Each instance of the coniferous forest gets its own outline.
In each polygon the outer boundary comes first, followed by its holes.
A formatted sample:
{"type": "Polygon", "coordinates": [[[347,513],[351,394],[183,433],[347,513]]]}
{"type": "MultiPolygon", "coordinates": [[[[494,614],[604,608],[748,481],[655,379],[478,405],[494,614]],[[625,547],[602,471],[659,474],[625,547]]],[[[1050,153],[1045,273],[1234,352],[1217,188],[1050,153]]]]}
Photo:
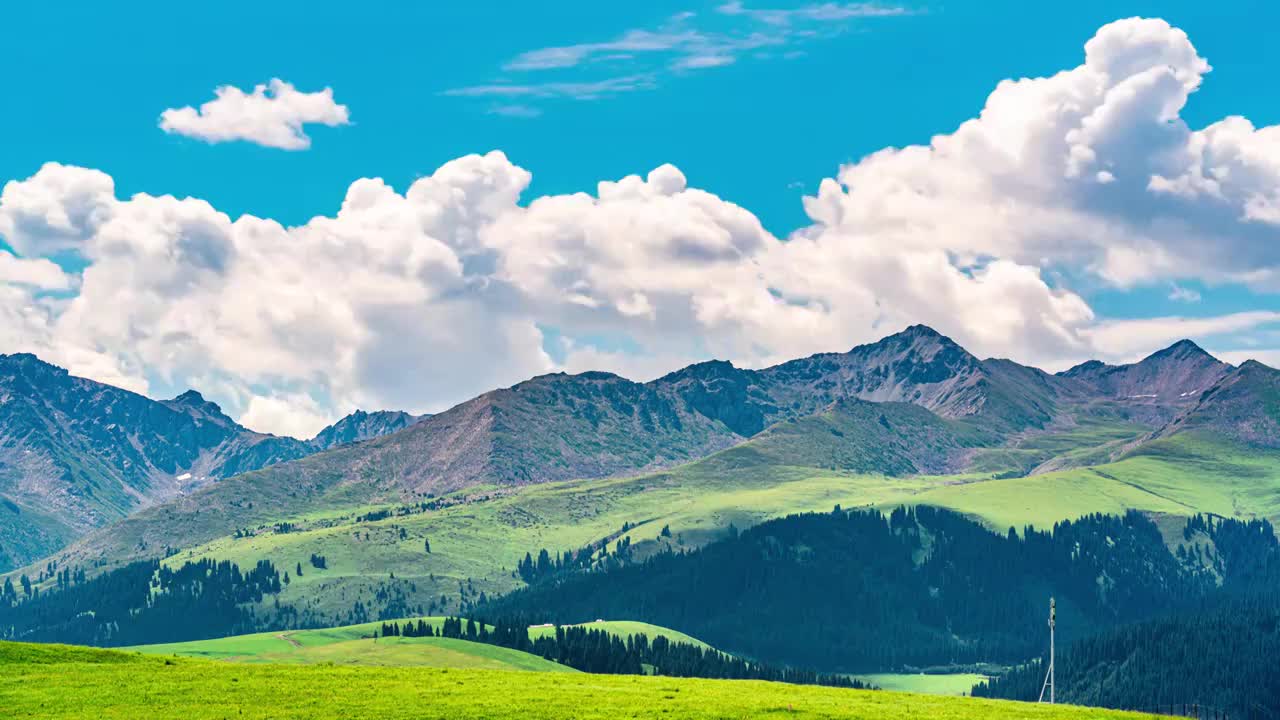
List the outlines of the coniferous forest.
{"type": "MultiPolygon", "coordinates": [[[[104,646],[121,646],[198,639],[253,632],[264,628],[253,607],[281,590],[281,575],[270,562],[262,561],[245,573],[234,563],[203,560],[174,569],[154,561],[137,562],[87,579],[82,571],[50,569],[59,574],[58,590],[40,593],[34,588],[6,586],[0,592],[0,638],[104,646]]],[[[278,612],[288,614],[289,608],[277,608],[278,612]]]]}
{"type": "MultiPolygon", "coordinates": [[[[1280,675],[1275,662],[1280,656],[1280,601],[1273,595],[1237,599],[1164,618],[1115,628],[1059,649],[1055,670],[1058,701],[1169,714],[1259,720],[1280,716],[1280,675]]],[[[1045,675],[1046,657],[973,689],[975,696],[1035,701],[1039,697],[1045,675]]]]}
{"type": "Polygon", "coordinates": [[[1180,554],[1170,552],[1156,524],[1143,515],[1090,516],[1043,531],[1030,528],[999,535],[951,511],[920,507],[884,515],[876,510],[797,515],[766,523],[689,553],[664,552],[639,562],[586,573],[558,574],[487,605],[490,613],[520,612],[544,622],[575,623],[597,617],[626,617],[680,629],[725,650],[767,662],[853,672],[983,662],[1017,663],[1040,654],[1046,641],[1045,624],[1049,596],[1058,598],[1060,642],[1069,642],[1107,628],[1200,603],[1211,596],[1268,584],[1264,570],[1276,555],[1276,540],[1269,523],[1192,519],[1186,531],[1187,538],[1211,532],[1217,543],[1180,554]]]}
{"type": "Polygon", "coordinates": [[[384,637],[438,637],[455,638],[497,645],[531,653],[585,672],[609,674],[653,674],[678,677],[772,680],[797,684],[814,684],[840,687],[865,688],[864,684],[843,675],[826,674],[747,661],[715,650],[658,636],[652,639],[643,634],[621,636],[598,629],[558,626],[551,633],[530,639],[529,624],[522,618],[492,619],[478,623],[474,619],[447,618],[438,631],[425,621],[390,622],[380,625],[379,634],[384,637]]]}

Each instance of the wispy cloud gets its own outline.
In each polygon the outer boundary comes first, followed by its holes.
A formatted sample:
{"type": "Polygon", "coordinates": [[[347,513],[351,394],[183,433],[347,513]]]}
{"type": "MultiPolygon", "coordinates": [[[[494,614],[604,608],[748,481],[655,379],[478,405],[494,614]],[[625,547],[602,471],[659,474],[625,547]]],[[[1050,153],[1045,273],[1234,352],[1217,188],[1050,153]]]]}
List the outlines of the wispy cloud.
{"type": "Polygon", "coordinates": [[[499,83],[459,88],[445,91],[444,95],[464,97],[496,97],[537,99],[560,98],[569,98],[579,100],[591,100],[620,93],[653,88],[655,84],[653,75],[633,75],[588,82],[554,82],[521,84],[517,83],[499,83]]]}
{"type": "Polygon", "coordinates": [[[1201,294],[1197,291],[1191,288],[1187,288],[1180,285],[1174,284],[1168,297],[1171,300],[1180,302],[1195,303],[1202,301],[1201,294]]]}
{"type": "Polygon", "coordinates": [[[532,71],[574,67],[584,62],[600,57],[630,58],[639,53],[670,52],[707,42],[707,38],[699,32],[691,30],[679,31],[664,31],[630,30],[614,41],[543,48],[522,53],[504,65],[503,69],[509,71],[532,71]]]}
{"type": "Polygon", "coordinates": [[[447,90],[444,95],[463,97],[519,97],[529,99],[556,99],[593,100],[626,92],[654,89],[664,77],[731,65],[748,52],[758,57],[790,59],[804,54],[797,46],[839,33],[848,24],[861,18],[878,18],[914,14],[909,8],[871,3],[823,3],[806,5],[791,9],[749,8],[743,1],[735,0],[719,5],[712,14],[682,12],[671,17],[659,27],[629,29],[611,40],[538,48],[521,53],[501,66],[507,74],[614,72],[614,77],[585,79],[578,77],[544,82],[524,82],[507,76],[496,82],[447,90]],[[619,66],[630,72],[617,76],[619,66]],[[778,52],[757,52],[776,47],[778,52]]]}
{"type": "Polygon", "coordinates": [[[534,118],[540,116],[543,112],[538,108],[521,104],[506,104],[494,106],[487,111],[490,114],[516,118],[534,118]]]}
{"type": "Polygon", "coordinates": [[[763,23],[781,26],[803,21],[826,22],[837,22],[859,18],[889,17],[915,14],[914,10],[903,7],[882,5],[877,3],[825,3],[808,5],[793,9],[748,9],[743,2],[735,0],[719,6],[716,11],[725,15],[749,17],[763,23]]]}

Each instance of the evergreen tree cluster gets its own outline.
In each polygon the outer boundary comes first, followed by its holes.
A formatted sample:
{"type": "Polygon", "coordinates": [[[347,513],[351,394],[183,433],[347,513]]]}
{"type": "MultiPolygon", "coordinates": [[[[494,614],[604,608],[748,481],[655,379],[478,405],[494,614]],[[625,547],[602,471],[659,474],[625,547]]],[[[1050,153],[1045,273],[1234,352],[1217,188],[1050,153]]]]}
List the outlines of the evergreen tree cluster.
{"type": "Polygon", "coordinates": [[[24,598],[11,597],[11,602],[0,604],[0,637],[18,640],[105,646],[120,646],[217,637],[255,631],[260,624],[250,606],[280,592],[282,584],[279,573],[269,561],[261,561],[245,573],[234,563],[203,560],[171,568],[154,561],[136,562],[86,580],[82,571],[59,577],[59,590],[41,594],[33,591],[24,598]]]}
{"type": "MultiPolygon", "coordinates": [[[[595,617],[629,617],[690,632],[725,650],[771,662],[853,672],[985,662],[1018,663],[1041,652],[1048,596],[1058,597],[1060,639],[1066,642],[1118,624],[1140,620],[1196,602],[1218,590],[1219,572],[1180,559],[1170,552],[1156,524],[1140,514],[1090,516],[1042,531],[1030,527],[1000,535],[953,512],[923,506],[891,512],[857,511],[797,515],[765,523],[692,552],[663,552],[641,562],[582,573],[562,573],[488,604],[492,614],[524,614],[548,622],[572,623],[595,617]]],[[[1256,582],[1259,557],[1275,554],[1274,535],[1265,543],[1270,526],[1215,520],[1226,589],[1256,582]]]]}
{"type": "Polygon", "coordinates": [[[440,637],[461,639],[511,648],[536,655],[585,672],[604,674],[653,674],[678,677],[769,680],[799,684],[814,684],[839,687],[866,688],[864,684],[843,675],[831,675],[746,661],[712,649],[688,643],[673,642],[661,635],[651,640],[644,634],[621,636],[603,630],[576,626],[558,626],[553,633],[530,639],[527,623],[518,618],[478,622],[472,619],[451,617],[445,619],[438,630],[424,620],[382,623],[377,634],[381,637],[440,637]]]}
{"type": "Polygon", "coordinates": [[[536,560],[532,554],[527,552],[522,560],[517,562],[516,575],[527,584],[535,584],[567,572],[606,568],[624,563],[631,558],[631,537],[623,535],[634,527],[629,523],[624,523],[622,530],[604,539],[573,551],[567,550],[557,554],[544,548],[538,551],[536,560]],[[610,555],[608,542],[614,540],[614,550],[610,555]]]}
{"type": "MultiPolygon", "coordinates": [[[[1280,674],[1274,665],[1280,654],[1280,603],[1274,595],[1233,598],[1217,606],[1116,628],[1059,649],[1055,665],[1056,701],[1164,714],[1240,720],[1266,720],[1280,716],[1280,674]]],[[[972,695],[1033,701],[1038,699],[1044,679],[1047,658],[1041,658],[974,688],[972,695]]]]}

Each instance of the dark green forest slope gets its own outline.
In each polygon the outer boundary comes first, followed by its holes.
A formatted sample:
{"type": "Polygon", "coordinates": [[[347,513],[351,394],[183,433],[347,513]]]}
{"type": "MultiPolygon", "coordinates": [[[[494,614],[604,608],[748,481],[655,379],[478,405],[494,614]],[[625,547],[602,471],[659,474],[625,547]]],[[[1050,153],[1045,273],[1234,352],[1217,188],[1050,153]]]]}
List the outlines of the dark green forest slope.
{"type": "MultiPolygon", "coordinates": [[[[545,573],[530,586],[481,608],[496,615],[522,611],[547,621],[576,622],[597,617],[627,617],[676,628],[732,652],[776,662],[855,672],[917,666],[981,662],[1018,662],[1041,652],[1047,598],[1057,596],[1063,641],[1195,603],[1226,589],[1249,587],[1278,552],[1269,523],[1217,522],[1217,546],[1170,553],[1158,526],[1143,515],[1091,516],[1041,532],[1030,528],[1000,536],[957,514],[928,507],[896,510],[887,517],[874,510],[793,516],[763,524],[691,552],[659,554],[642,562],[589,573],[545,573]]],[[[1186,536],[1199,538],[1198,519],[1193,519],[1186,536]]]]}

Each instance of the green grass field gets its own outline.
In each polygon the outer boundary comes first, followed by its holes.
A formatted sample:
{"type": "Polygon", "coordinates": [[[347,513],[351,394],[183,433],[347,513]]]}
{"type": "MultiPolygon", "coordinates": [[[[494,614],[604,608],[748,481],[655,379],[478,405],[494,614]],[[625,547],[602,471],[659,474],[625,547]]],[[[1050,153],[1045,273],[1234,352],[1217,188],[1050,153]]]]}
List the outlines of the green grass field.
{"type": "Polygon", "coordinates": [[[1257,452],[1249,453],[1190,434],[1146,444],[1138,453],[1104,465],[1068,469],[1024,477],[939,486],[918,494],[912,502],[946,507],[978,518],[997,530],[1033,524],[1040,528],[1051,527],[1053,523],[1095,512],[1118,514],[1130,509],[1179,516],[1203,512],[1232,517],[1261,517],[1280,521],[1280,455],[1257,452]]]}
{"type": "Polygon", "coordinates": [[[253,663],[320,664],[378,666],[413,666],[466,669],[514,670],[548,672],[577,672],[570,668],[528,653],[492,645],[451,638],[386,637],[373,639],[371,625],[332,629],[265,633],[217,639],[136,647],[131,649],[147,654],[180,656],[253,663]],[[358,632],[354,628],[364,628],[366,632],[358,632]]]}
{"type": "MultiPolygon", "coordinates": [[[[127,649],[153,655],[171,655],[238,662],[394,666],[501,669],[533,671],[577,672],[573,669],[531,654],[486,644],[450,638],[373,637],[381,623],[367,623],[334,628],[261,633],[205,640],[138,646],[127,649]]],[[[630,621],[601,621],[583,624],[588,628],[602,630],[621,637],[644,633],[651,640],[660,636],[673,641],[708,647],[706,643],[674,630],[646,623],[630,621]]],[[[535,626],[529,629],[531,639],[552,634],[554,627],[535,626]]],[[[423,620],[439,631],[444,617],[412,618],[414,623],[423,620]]]]}
{"type": "Polygon", "coordinates": [[[967,695],[975,685],[988,679],[985,675],[970,673],[927,674],[923,673],[882,673],[876,674],[857,675],[857,679],[861,680],[884,690],[893,691],[958,696],[967,695]]]}
{"type": "MultiPolygon", "coordinates": [[[[664,637],[669,641],[694,645],[703,648],[711,648],[708,644],[684,633],[660,626],[642,622],[632,621],[615,621],[601,620],[584,623],[580,626],[590,629],[606,631],[611,634],[624,638],[631,635],[645,635],[651,640],[657,637],[664,637]]],[[[554,626],[541,626],[529,628],[531,639],[554,634],[554,626]]]]}
{"type": "Polygon", "coordinates": [[[859,720],[934,719],[938,720],[1109,719],[1152,717],[1104,710],[874,691],[857,691],[754,681],[727,681],[635,676],[609,676],[574,673],[555,674],[473,669],[354,667],[330,665],[236,664],[89,649],[0,642],[0,705],[6,718],[39,718],[43,720],[150,718],[281,720],[336,720],[340,718],[434,719],[613,720],[617,718],[665,718],[685,720],[720,718],[821,718],[859,720]]]}

